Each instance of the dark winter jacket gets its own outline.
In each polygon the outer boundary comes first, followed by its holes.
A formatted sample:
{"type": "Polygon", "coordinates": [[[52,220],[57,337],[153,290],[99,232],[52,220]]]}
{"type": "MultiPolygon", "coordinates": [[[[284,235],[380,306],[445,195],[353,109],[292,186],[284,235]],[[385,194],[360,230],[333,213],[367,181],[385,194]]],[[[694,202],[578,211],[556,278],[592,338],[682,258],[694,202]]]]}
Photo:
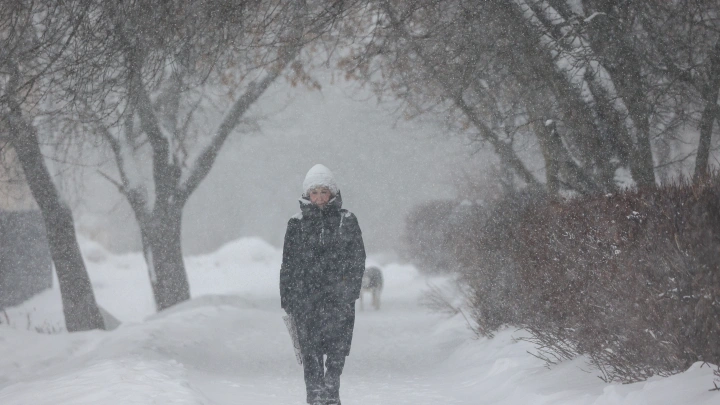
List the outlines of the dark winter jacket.
{"type": "Polygon", "coordinates": [[[324,307],[351,304],[359,297],[366,256],[360,228],[355,214],[341,208],[342,200],[339,193],[322,210],[305,199],[300,199],[301,213],[289,220],[284,242],[283,259],[280,275],[281,306],[289,313],[296,314],[324,307]]]}
{"type": "Polygon", "coordinates": [[[304,356],[313,356],[328,354],[347,356],[350,352],[355,318],[355,301],[359,296],[365,264],[365,251],[361,233],[356,217],[346,210],[341,209],[342,200],[339,193],[322,210],[305,199],[300,200],[302,212],[289,220],[285,238],[280,280],[281,305],[296,321],[300,346],[304,356]]]}

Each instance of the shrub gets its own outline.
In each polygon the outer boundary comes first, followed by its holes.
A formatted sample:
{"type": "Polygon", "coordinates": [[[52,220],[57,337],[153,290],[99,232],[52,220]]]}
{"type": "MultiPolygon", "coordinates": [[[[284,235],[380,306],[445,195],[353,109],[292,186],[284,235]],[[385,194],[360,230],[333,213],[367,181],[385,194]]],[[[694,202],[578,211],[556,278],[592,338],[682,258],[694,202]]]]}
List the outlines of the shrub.
{"type": "Polygon", "coordinates": [[[681,184],[651,190],[629,191],[611,195],[579,198],[564,202],[547,200],[541,192],[512,193],[489,207],[475,207],[464,225],[454,229],[443,248],[455,257],[463,281],[467,284],[468,298],[480,334],[489,334],[505,323],[526,327],[544,351],[546,360],[566,358],[575,354],[586,354],[605,380],[628,382],[641,380],[653,375],[667,375],[683,370],[697,360],[720,364],[720,195],[720,180],[716,178],[701,187],[681,184]]]}
{"type": "Polygon", "coordinates": [[[457,228],[452,239],[454,251],[460,269],[461,279],[468,287],[468,299],[471,312],[479,330],[488,335],[505,324],[521,324],[523,319],[522,310],[530,305],[524,302],[525,297],[518,295],[518,277],[521,273],[514,252],[520,249],[516,225],[523,214],[545,200],[545,194],[536,190],[526,190],[510,193],[486,207],[475,205],[472,211],[474,215],[466,220],[464,226],[457,228]]]}
{"type": "Polygon", "coordinates": [[[546,205],[543,209],[519,223],[523,253],[515,257],[520,263],[521,292],[536,298],[544,308],[535,319],[526,320],[537,325],[559,325],[572,331],[571,338],[580,352],[588,354],[608,380],[637,381],[655,374],[666,375],[683,370],[697,360],[720,363],[720,254],[720,182],[715,181],[698,188],[682,185],[546,205]]]}

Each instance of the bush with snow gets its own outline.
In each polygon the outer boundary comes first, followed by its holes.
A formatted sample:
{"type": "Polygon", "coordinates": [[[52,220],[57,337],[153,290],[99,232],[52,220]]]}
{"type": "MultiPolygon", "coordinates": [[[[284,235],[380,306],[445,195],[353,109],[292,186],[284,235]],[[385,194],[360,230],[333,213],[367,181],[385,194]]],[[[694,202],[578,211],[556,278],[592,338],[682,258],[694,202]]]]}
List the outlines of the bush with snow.
{"type": "Polygon", "coordinates": [[[461,278],[469,288],[468,301],[481,334],[490,335],[504,324],[521,325],[533,333],[531,338],[541,349],[541,357],[551,362],[583,354],[601,371],[601,377],[608,381],[633,382],[655,375],[668,375],[682,371],[699,360],[720,365],[720,255],[720,178],[715,179],[701,186],[677,185],[654,189],[584,197],[565,202],[553,201],[527,191],[508,196],[489,207],[478,207],[450,232],[451,241],[439,247],[457,255],[461,278]]]}

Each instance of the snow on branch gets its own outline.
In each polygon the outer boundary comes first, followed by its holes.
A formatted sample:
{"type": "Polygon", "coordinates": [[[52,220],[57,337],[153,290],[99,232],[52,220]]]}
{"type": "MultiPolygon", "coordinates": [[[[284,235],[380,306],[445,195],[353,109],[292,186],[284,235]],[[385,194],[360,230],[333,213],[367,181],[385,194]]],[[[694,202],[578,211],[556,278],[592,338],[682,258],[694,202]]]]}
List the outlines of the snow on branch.
{"type": "Polygon", "coordinates": [[[606,13],[602,12],[594,12],[593,14],[583,20],[583,22],[588,23],[589,23],[597,17],[597,16],[602,15],[606,15],[606,13]]]}
{"type": "MultiPolygon", "coordinates": [[[[540,41],[549,51],[552,55],[558,70],[565,75],[571,83],[581,89],[581,94],[584,100],[590,105],[595,105],[596,101],[591,89],[601,89],[612,103],[612,107],[623,121],[628,133],[633,137],[636,132],[636,127],[623,100],[618,94],[610,74],[595,56],[592,48],[585,38],[579,34],[561,43],[548,32],[540,18],[529,4],[524,0],[512,0],[520,9],[525,19],[540,32],[540,41]]],[[[562,24],[563,38],[567,38],[572,27],[568,26],[559,12],[545,1],[533,2],[541,5],[543,17],[555,24],[562,24]]]]}

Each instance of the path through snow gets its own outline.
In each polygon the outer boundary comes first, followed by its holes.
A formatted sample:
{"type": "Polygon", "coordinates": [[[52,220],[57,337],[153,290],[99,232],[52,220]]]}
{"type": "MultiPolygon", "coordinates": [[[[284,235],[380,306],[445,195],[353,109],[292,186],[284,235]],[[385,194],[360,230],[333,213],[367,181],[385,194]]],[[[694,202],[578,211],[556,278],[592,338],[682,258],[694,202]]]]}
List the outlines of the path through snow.
{"type": "MultiPolygon", "coordinates": [[[[0,405],[122,404],[297,405],[305,403],[302,369],[296,362],[279,307],[277,288],[280,251],[256,239],[246,239],[229,244],[212,255],[188,258],[189,275],[194,299],[161,314],[152,314],[152,302],[141,256],[135,255],[112,256],[90,243],[83,244],[99,303],[124,322],[115,332],[41,334],[26,330],[28,325],[52,328],[62,323],[59,292],[54,288],[9,311],[12,326],[0,325],[0,405]]],[[[344,405],[505,404],[719,404],[720,394],[706,391],[712,386],[712,371],[697,365],[681,375],[630,385],[607,385],[588,372],[582,359],[566,362],[550,370],[526,352],[533,349],[526,343],[513,340],[524,332],[505,329],[492,340],[475,340],[460,316],[449,319],[428,312],[417,302],[427,282],[410,266],[384,265],[386,281],[382,311],[365,310],[357,313],[354,340],[342,380],[341,395],[344,405]]]]}

